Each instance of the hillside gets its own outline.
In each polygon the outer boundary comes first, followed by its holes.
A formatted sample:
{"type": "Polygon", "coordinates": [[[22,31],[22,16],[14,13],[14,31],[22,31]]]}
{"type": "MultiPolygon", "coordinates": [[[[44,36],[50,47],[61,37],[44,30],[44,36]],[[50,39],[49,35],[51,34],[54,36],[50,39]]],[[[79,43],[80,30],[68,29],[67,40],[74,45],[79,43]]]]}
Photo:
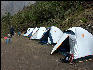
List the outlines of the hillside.
{"type": "Polygon", "coordinates": [[[87,2],[89,1],[49,1],[51,2],[47,1],[37,1],[36,3],[26,7],[21,11],[20,11],[16,14],[12,16],[11,16],[9,12],[6,16],[5,16],[2,18],[1,23],[2,24],[1,29],[1,37],[3,34],[3,36],[8,33],[9,33],[10,24],[11,26],[12,24],[15,29],[15,33],[16,32],[18,31],[18,27],[22,33],[23,32],[26,31],[28,27],[38,27],[43,26],[45,27],[56,26],[62,30],[62,31],[68,29],[69,27],[76,26],[80,26],[86,29],[90,32],[93,33],[93,2],[91,1],[87,2]]]}

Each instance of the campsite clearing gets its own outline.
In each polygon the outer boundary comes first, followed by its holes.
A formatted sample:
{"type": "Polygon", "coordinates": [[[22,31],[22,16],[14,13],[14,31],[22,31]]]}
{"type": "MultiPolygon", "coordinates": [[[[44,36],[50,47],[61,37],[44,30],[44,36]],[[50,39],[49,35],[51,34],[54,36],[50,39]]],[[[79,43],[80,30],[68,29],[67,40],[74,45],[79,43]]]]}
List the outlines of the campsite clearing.
{"type": "Polygon", "coordinates": [[[53,54],[55,55],[50,55],[50,53],[53,47],[50,45],[41,45],[38,40],[29,40],[28,38],[20,36],[21,37],[15,36],[14,36],[12,40],[12,43],[6,44],[4,40],[2,38],[1,41],[1,70],[92,70],[93,68],[93,57],[92,60],[84,61],[82,63],[78,63],[72,64],[59,62],[60,58],[61,58],[65,57],[58,53],[53,54]]]}

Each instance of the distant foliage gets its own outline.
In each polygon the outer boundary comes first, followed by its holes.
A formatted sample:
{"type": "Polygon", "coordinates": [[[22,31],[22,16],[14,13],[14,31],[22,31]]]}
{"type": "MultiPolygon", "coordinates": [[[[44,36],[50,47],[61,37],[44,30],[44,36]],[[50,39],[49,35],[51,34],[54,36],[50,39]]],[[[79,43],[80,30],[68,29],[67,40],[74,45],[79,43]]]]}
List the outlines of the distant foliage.
{"type": "MultiPolygon", "coordinates": [[[[27,30],[28,27],[36,27],[36,26],[38,27],[43,26],[47,27],[52,25],[57,26],[61,24],[61,25],[65,25],[61,23],[63,22],[63,21],[67,19],[67,16],[68,18],[71,14],[78,13],[80,11],[84,10],[83,3],[87,3],[84,1],[37,1],[36,3],[24,8],[23,9],[23,10],[18,12],[18,13],[13,16],[12,16],[8,13],[7,15],[3,17],[1,21],[2,26],[2,30],[1,28],[3,34],[6,33],[10,32],[9,31],[9,29],[10,27],[8,26],[13,25],[14,27],[16,32],[17,32],[19,28],[20,31],[24,31],[27,30]]],[[[68,22],[70,26],[70,23],[74,20],[71,20],[68,22]]],[[[83,18],[82,21],[86,22],[85,18],[84,20],[83,18]]]]}

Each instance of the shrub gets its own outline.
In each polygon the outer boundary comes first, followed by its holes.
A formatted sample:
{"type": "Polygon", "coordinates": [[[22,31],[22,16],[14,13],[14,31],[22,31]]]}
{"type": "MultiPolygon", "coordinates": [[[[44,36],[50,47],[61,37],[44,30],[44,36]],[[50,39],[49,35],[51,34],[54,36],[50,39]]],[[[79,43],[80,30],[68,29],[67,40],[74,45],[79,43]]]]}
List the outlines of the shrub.
{"type": "Polygon", "coordinates": [[[88,20],[86,18],[83,18],[81,19],[85,24],[88,20]]]}

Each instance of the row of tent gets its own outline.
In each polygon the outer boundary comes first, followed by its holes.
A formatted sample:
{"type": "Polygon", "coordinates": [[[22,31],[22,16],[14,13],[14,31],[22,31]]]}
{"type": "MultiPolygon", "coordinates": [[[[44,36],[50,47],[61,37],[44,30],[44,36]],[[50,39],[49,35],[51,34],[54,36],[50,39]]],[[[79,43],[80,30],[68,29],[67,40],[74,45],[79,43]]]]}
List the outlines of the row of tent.
{"type": "Polygon", "coordinates": [[[93,55],[93,35],[86,30],[80,27],[74,27],[67,29],[69,30],[62,31],[58,28],[54,26],[52,26],[47,28],[43,27],[37,28],[38,27],[34,28],[28,28],[25,34],[23,35],[29,37],[31,39],[36,39],[40,40],[41,43],[54,44],[54,46],[51,52],[52,55],[56,50],[60,50],[62,52],[66,53],[73,54],[73,59],[77,59],[83,57],[91,55],[93,55]]]}

